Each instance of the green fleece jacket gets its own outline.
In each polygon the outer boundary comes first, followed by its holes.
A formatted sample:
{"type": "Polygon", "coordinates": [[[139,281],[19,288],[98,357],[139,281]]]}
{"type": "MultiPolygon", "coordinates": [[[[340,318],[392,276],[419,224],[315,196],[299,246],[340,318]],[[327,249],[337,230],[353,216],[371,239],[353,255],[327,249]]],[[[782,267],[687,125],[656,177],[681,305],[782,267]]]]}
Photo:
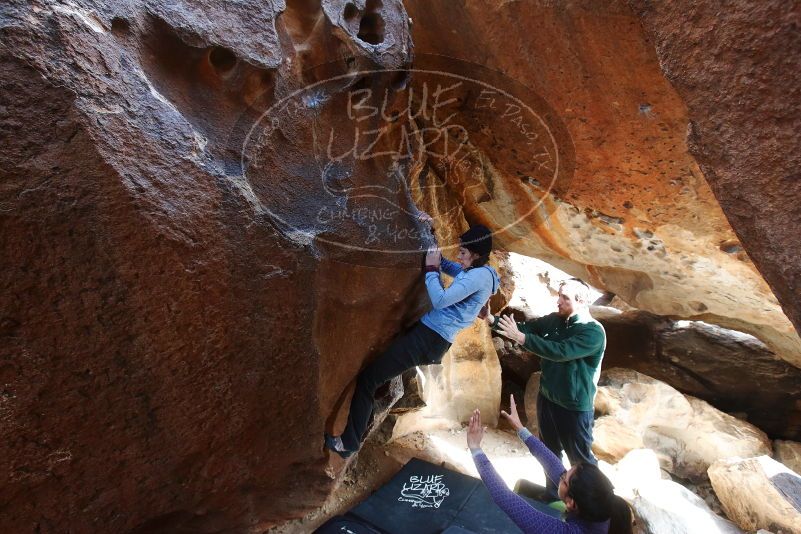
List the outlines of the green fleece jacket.
{"type": "MultiPolygon", "coordinates": [[[[540,383],[540,394],[551,401],[567,409],[577,411],[592,411],[596,389],[606,344],[606,334],[601,324],[590,315],[588,311],[583,311],[565,319],[554,313],[526,322],[517,323],[519,330],[525,334],[524,348],[540,356],[542,375],[540,383]]],[[[497,327],[497,316],[492,327],[497,327]]]]}

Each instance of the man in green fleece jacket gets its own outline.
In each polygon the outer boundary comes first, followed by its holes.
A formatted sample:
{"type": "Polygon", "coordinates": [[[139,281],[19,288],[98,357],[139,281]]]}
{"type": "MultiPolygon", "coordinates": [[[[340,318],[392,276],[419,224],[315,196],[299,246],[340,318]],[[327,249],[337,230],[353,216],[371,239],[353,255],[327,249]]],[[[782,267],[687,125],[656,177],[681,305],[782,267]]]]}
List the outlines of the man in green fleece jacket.
{"type": "MultiPolygon", "coordinates": [[[[592,452],[593,404],[603,356],[606,345],[606,336],[602,325],[589,314],[589,287],[579,279],[570,279],[560,285],[557,305],[558,311],[531,321],[516,323],[511,316],[498,317],[488,314],[487,321],[502,334],[540,357],[542,374],[537,402],[537,418],[542,441],[558,457],[565,451],[572,465],[578,462],[598,463],[592,452]]],[[[558,500],[557,486],[548,480],[546,500],[558,500]]]]}

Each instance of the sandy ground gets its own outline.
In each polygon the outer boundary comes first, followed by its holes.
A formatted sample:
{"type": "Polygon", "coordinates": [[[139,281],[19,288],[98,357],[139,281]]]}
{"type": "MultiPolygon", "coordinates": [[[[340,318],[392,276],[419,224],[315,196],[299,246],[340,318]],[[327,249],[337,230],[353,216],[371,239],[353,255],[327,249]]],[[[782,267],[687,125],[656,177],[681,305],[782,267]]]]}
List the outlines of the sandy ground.
{"type": "MultiPolygon", "coordinates": [[[[269,530],[267,534],[308,534],[332,517],[343,513],[367,498],[373,492],[391,479],[411,457],[417,457],[472,476],[478,476],[466,443],[466,427],[442,420],[427,421],[426,428],[394,439],[387,445],[368,441],[358,455],[350,462],[337,488],[321,507],[301,519],[295,520],[269,530]]],[[[544,474],[540,465],[530,454],[525,446],[511,430],[487,429],[481,446],[499,473],[511,488],[520,477],[544,485],[544,474]]]]}

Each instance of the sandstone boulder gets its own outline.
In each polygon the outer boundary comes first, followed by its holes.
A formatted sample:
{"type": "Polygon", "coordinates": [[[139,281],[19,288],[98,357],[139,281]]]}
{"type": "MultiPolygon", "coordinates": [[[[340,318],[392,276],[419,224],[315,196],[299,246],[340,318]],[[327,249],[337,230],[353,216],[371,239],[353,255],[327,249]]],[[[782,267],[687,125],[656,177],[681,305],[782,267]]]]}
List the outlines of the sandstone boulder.
{"type": "MultiPolygon", "coordinates": [[[[384,0],[111,2],[107,0],[76,0],[68,2],[5,2],[0,9],[2,45],[0,240],[0,380],[3,385],[0,466],[10,480],[0,488],[0,531],[259,531],[318,506],[335,486],[338,467],[321,449],[320,434],[341,424],[349,385],[363,365],[424,311],[418,252],[431,237],[414,217],[414,205],[459,208],[446,229],[453,233],[480,221],[497,231],[500,246],[543,258],[645,310],[732,325],[760,336],[779,357],[801,363],[800,340],[745,251],[755,252],[786,307],[794,311],[794,191],[798,181],[769,134],[731,169],[727,153],[747,147],[752,124],[703,121],[690,132],[696,155],[710,147],[703,174],[685,141],[689,119],[705,116],[695,91],[715,91],[718,83],[682,84],[693,104],[689,110],[664,72],[657,54],[680,54],[692,40],[659,33],[656,53],[640,23],[688,13],[685,2],[636,13],[625,1],[529,6],[521,2],[464,3],[384,0]],[[457,55],[476,62],[460,70],[466,80],[485,68],[488,86],[511,90],[543,126],[532,142],[502,110],[478,111],[476,85],[451,102],[453,124],[469,134],[469,176],[433,150],[411,163],[367,152],[358,132],[392,130],[376,148],[397,146],[399,132],[442,133],[431,115],[404,120],[409,88],[427,74],[407,72],[417,52],[416,66],[452,69],[457,55]],[[380,114],[352,116],[354,92],[388,103],[380,114]],[[744,241],[743,251],[704,177],[711,180],[744,241]],[[329,68],[342,77],[324,84],[329,68]]],[[[768,8],[726,10],[726,29],[746,28],[768,45],[794,45],[790,13],[774,0],[768,8]],[[744,13],[761,24],[735,24],[744,13]],[[775,19],[781,33],[765,26],[775,19]]],[[[467,354],[437,380],[442,399],[467,406],[450,387],[472,387],[495,414],[493,364],[467,354]]],[[[781,148],[795,142],[795,122],[754,107],[755,124],[769,114],[783,133],[781,148]]],[[[749,64],[721,53],[701,66],[718,76],[749,64]]],[[[792,46],[768,56],[794,77],[792,46]]],[[[778,79],[770,102],[783,102],[799,84],[778,79]]],[[[707,11],[698,37],[714,39],[707,11]]],[[[700,31],[692,16],[682,30],[700,31]]]]}
{"type": "Polygon", "coordinates": [[[693,412],[688,400],[676,390],[664,383],[633,371],[618,368],[603,371],[595,401],[596,419],[594,427],[594,438],[593,451],[600,458],[615,462],[624,457],[629,451],[645,447],[645,436],[652,425],[674,425],[678,428],[687,428],[692,420],[693,412]]]}
{"type": "MultiPolygon", "coordinates": [[[[720,249],[735,255],[740,242],[761,272],[797,330],[801,332],[801,306],[797,295],[801,286],[801,242],[798,238],[798,222],[801,218],[801,181],[797,172],[801,164],[801,115],[797,111],[801,94],[801,47],[796,26],[801,10],[798,4],[775,0],[740,4],[725,10],[711,3],[679,2],[652,2],[637,0],[630,3],[652,41],[663,72],[686,104],[686,150],[694,156],[740,241],[719,244],[720,249]],[[730,66],[720,69],[722,61],[730,66]],[[765,109],[774,111],[763,116],[765,109]]],[[[740,299],[733,299],[732,311],[739,309],[740,299]]]]}
{"type": "Polygon", "coordinates": [[[683,395],[668,385],[636,372],[622,369],[611,369],[603,373],[596,398],[596,411],[602,415],[595,423],[593,451],[601,458],[613,461],[620,459],[630,450],[645,447],[655,450],[664,469],[682,478],[701,479],[705,477],[707,468],[717,460],[735,456],[754,456],[770,453],[770,443],[766,435],[755,427],[717,410],[704,401],[683,395]]]}
{"type": "Polygon", "coordinates": [[[801,443],[791,441],[779,440],[774,440],[774,459],[783,464],[797,473],[801,474],[801,443]]]}
{"type": "Polygon", "coordinates": [[[742,534],[744,531],[730,521],[715,514],[701,498],[678,483],[668,480],[658,480],[634,489],[634,498],[630,501],[636,516],[638,526],[643,534],[707,534],[711,533],[732,534],[742,534]]]}
{"type": "Polygon", "coordinates": [[[526,427],[536,436],[539,436],[539,429],[537,415],[537,400],[541,376],[542,373],[538,371],[531,375],[526,385],[524,400],[523,405],[527,419],[526,427]]]}
{"type": "Polygon", "coordinates": [[[661,480],[665,479],[656,454],[651,449],[634,449],[626,453],[616,464],[610,464],[602,460],[599,461],[599,467],[613,483],[616,494],[630,501],[634,498],[637,488],[661,480]]]}
{"type": "Polygon", "coordinates": [[[709,469],[709,477],[715,491],[727,515],[741,527],[747,530],[766,529],[773,532],[792,533],[801,532],[801,476],[766,455],[747,459],[733,458],[717,461],[709,469]]]}
{"type": "Polygon", "coordinates": [[[681,430],[670,424],[664,428],[659,425],[652,427],[646,434],[645,440],[649,447],[654,447],[669,458],[668,470],[679,477],[693,479],[703,478],[708,467],[718,459],[736,456],[747,457],[771,453],[771,443],[766,434],[752,425],[716,409],[702,400],[687,397],[693,410],[693,414],[689,427],[681,430]]]}
{"type": "Polygon", "coordinates": [[[771,435],[791,439],[801,437],[801,383],[801,369],[784,361],[753,336],[699,321],[677,321],[642,311],[631,311],[623,313],[610,313],[595,306],[592,313],[605,326],[608,342],[604,362],[605,367],[622,367],[629,368],[670,384],[683,393],[698,397],[727,413],[744,412],[748,420],[771,435]]]}
{"type": "MultiPolygon", "coordinates": [[[[311,99],[292,107],[293,120],[268,121],[276,129],[255,146],[245,142],[249,129],[273,105],[310,82],[306,67],[331,62],[403,70],[412,60],[408,18],[401,1],[385,0],[377,12],[362,1],[344,17],[344,2],[237,1],[122,2],[79,0],[72,2],[4,2],[0,8],[3,78],[0,90],[0,169],[0,384],[0,468],[7,478],[0,486],[1,532],[207,532],[261,530],[317,507],[335,486],[339,465],[321,449],[322,432],[333,428],[345,390],[363,364],[424,310],[419,254],[386,256],[343,249],[330,242],[363,244],[370,228],[352,215],[353,204],[318,220],[319,211],[336,206],[336,188],[326,190],[311,147],[316,127],[350,124],[345,105],[349,88],[328,86],[324,100],[311,99]]],[[[349,173],[376,186],[391,168],[390,160],[344,161],[331,180],[349,173]]],[[[422,247],[420,226],[406,211],[394,220],[398,232],[417,231],[405,244],[381,240],[382,251],[422,247]]],[[[391,86],[395,72],[375,75],[375,88],[391,86]]],[[[410,207],[404,191],[385,189],[399,206],[410,207]]],[[[343,133],[331,147],[338,152],[347,144],[343,133]]]]}
{"type": "Polygon", "coordinates": [[[444,357],[441,365],[426,366],[421,367],[422,397],[426,404],[424,410],[427,417],[439,417],[455,421],[464,422],[468,420],[473,410],[477,408],[481,410],[483,421],[492,426],[497,424],[499,411],[501,390],[501,369],[490,334],[489,326],[484,321],[476,321],[474,325],[460,332],[457,336],[451,348],[444,357]]]}
{"type": "MultiPolygon", "coordinates": [[[[548,129],[539,135],[535,159],[527,140],[511,128],[486,129],[486,117],[467,103],[451,120],[470,132],[470,152],[476,174],[443,171],[447,166],[430,166],[460,201],[471,220],[482,220],[498,231],[498,242],[508,250],[544,260],[602,290],[611,291],[632,306],[661,315],[699,319],[756,335],[784,360],[801,366],[801,339],[751,260],[750,246],[774,259],[759,264],[772,274],[771,286],[780,292],[785,308],[796,311],[791,282],[782,282],[781,272],[798,277],[794,254],[772,251],[796,250],[792,231],[776,240],[768,224],[763,230],[747,206],[755,205],[780,228],[790,230],[798,217],[797,142],[793,134],[798,123],[785,94],[796,103],[797,54],[790,60],[780,52],[764,56],[772,67],[759,67],[762,83],[748,83],[754,49],[730,50],[732,42],[753,40],[771,49],[798,49],[791,30],[798,10],[781,0],[772,0],[766,8],[727,9],[726,42],[716,41],[715,7],[693,8],[691,1],[656,7],[646,2],[598,2],[564,5],[498,1],[464,3],[456,10],[450,2],[406,1],[412,20],[416,54],[446,54],[492,67],[500,73],[489,79],[491,87],[515,94],[520,83],[522,100],[548,129]],[[751,131],[769,132],[759,121],[765,109],[759,106],[762,85],[774,89],[775,129],[782,133],[782,142],[773,147],[768,134],[758,150],[746,144],[751,131]],[[718,82],[724,84],[750,104],[747,119],[738,114],[737,99],[713,93],[718,82]],[[703,144],[687,146],[688,125],[696,117],[704,121],[703,144]],[[682,18],[682,42],[672,42],[673,16],[682,18]],[[665,72],[687,81],[681,94],[672,86],[665,72]],[[724,101],[725,108],[712,110],[705,107],[706,97],[724,101]],[[707,42],[701,59],[694,55],[693,42],[707,42]],[[737,65],[739,76],[726,78],[728,60],[737,65]],[[583,52],[602,57],[588,69],[583,52]],[[747,152],[752,158],[726,158],[730,145],[738,155],[747,152]],[[737,24],[740,16],[760,21],[756,26],[737,24]],[[624,79],[608,76],[609,71],[637,73],[624,79]],[[725,139],[713,135],[718,126],[730,133],[725,139]],[[692,112],[685,106],[680,94],[692,97],[692,112]],[[441,24],[470,31],[441,32],[441,24]],[[646,39],[652,32],[658,37],[659,48],[646,39]],[[736,235],[726,217],[739,221],[736,235]],[[669,65],[659,62],[660,54],[673,58],[669,65]],[[706,162],[703,171],[696,162],[700,152],[706,162]],[[749,183],[751,174],[760,177],[759,185],[749,183]],[[693,83],[708,76],[717,83],[693,83]],[[722,211],[714,194],[726,199],[722,211]],[[709,146],[715,152],[708,156],[701,147],[709,146]],[[733,185],[710,187],[708,181],[733,185]],[[790,61],[791,67],[778,66],[779,61],[790,61]],[[704,23],[689,16],[697,11],[704,23]],[[747,188],[749,197],[736,198],[747,188]]],[[[494,102],[498,117],[512,107],[499,97],[494,102]]]]}
{"type": "Polygon", "coordinates": [[[664,479],[656,454],[651,449],[636,449],[629,452],[614,466],[602,461],[598,464],[614,485],[616,494],[624,498],[631,506],[635,519],[635,531],[642,534],[683,533],[707,534],[711,532],[731,534],[743,532],[736,525],[714,513],[703,499],[687,489],[669,479],[664,479]]]}
{"type": "Polygon", "coordinates": [[[490,265],[495,269],[499,276],[500,280],[500,284],[499,291],[491,297],[489,308],[490,312],[494,314],[500,313],[509,303],[513,296],[516,288],[515,275],[515,271],[513,267],[513,261],[510,253],[500,249],[493,251],[490,257],[490,265]]]}

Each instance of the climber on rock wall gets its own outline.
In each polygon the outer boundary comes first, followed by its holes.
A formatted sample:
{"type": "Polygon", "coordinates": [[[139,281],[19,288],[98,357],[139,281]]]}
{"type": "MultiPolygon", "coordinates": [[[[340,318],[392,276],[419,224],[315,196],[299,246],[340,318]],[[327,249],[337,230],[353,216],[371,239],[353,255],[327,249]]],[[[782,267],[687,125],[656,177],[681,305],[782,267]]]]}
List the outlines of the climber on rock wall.
{"type": "MultiPolygon", "coordinates": [[[[344,458],[351,455],[359,449],[373,410],[375,392],[383,384],[407,370],[422,365],[439,364],[460,330],[470,326],[481,313],[486,313],[488,299],[498,291],[500,280],[495,270],[487,264],[492,248],[492,234],[486,226],[476,225],[460,236],[460,244],[456,263],[442,257],[440,249],[436,246],[429,248],[425,262],[425,284],[433,307],[407,332],[397,337],[386,350],[359,374],[351,403],[347,425],[341,436],[325,435],[325,447],[344,458]],[[440,278],[441,272],[453,278],[453,282],[448,288],[444,287],[440,278]]],[[[422,211],[418,217],[422,221],[431,223],[431,217],[422,211]]]]}
{"type": "MultiPolygon", "coordinates": [[[[510,315],[498,317],[488,313],[486,319],[494,329],[540,357],[542,373],[537,401],[537,416],[542,442],[558,457],[565,451],[572,465],[579,463],[598,464],[591,450],[595,394],[606,344],[606,334],[601,324],[589,314],[589,286],[579,279],[569,279],[560,285],[557,304],[558,311],[530,321],[516,323],[510,315]]],[[[559,501],[556,481],[548,479],[544,501],[559,501]]]]}

